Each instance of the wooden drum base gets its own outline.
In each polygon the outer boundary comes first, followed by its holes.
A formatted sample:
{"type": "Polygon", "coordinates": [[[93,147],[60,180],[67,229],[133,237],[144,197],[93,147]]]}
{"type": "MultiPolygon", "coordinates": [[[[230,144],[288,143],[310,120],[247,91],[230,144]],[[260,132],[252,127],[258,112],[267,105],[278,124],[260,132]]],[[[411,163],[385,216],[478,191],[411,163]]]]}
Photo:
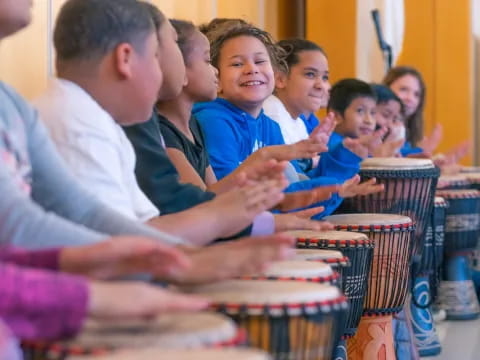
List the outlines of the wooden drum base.
{"type": "Polygon", "coordinates": [[[392,315],[381,315],[377,316],[362,316],[356,335],[350,339],[347,340],[348,358],[350,360],[396,360],[392,324],[392,315]]]}

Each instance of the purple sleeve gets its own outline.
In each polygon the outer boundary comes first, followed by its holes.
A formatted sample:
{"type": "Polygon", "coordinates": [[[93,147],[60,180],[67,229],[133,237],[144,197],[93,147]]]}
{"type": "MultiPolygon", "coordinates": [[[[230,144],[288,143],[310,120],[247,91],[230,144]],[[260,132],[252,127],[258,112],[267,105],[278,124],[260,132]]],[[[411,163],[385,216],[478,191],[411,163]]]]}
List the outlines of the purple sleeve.
{"type": "Polygon", "coordinates": [[[272,235],[275,231],[275,223],[273,214],[265,211],[257,216],[254,220],[251,232],[251,236],[272,235]]]}
{"type": "Polygon", "coordinates": [[[0,319],[0,359],[19,360],[23,359],[19,345],[17,340],[13,337],[8,328],[4,324],[0,319]]]}
{"type": "Polygon", "coordinates": [[[0,312],[0,316],[18,339],[56,339],[71,336],[79,331],[85,318],[88,304],[88,289],[86,280],[80,277],[40,270],[24,268],[9,264],[0,263],[0,312]]]}
{"type": "Polygon", "coordinates": [[[9,247],[5,247],[0,249],[0,262],[11,263],[21,266],[36,268],[41,268],[53,270],[58,270],[59,255],[60,249],[50,249],[46,250],[30,251],[17,248],[9,247]]]}

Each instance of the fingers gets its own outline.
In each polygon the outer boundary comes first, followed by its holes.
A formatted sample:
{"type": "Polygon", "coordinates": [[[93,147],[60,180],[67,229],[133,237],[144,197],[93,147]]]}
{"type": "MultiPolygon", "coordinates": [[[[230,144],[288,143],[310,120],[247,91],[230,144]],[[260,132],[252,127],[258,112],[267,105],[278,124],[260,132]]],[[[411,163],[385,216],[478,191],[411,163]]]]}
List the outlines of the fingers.
{"type": "Polygon", "coordinates": [[[294,212],[292,214],[300,218],[309,219],[315,215],[322,213],[325,209],[323,206],[318,206],[320,207],[316,207],[304,210],[294,212]]]}
{"type": "Polygon", "coordinates": [[[306,190],[289,193],[285,194],[285,198],[282,202],[279,208],[281,211],[285,212],[307,207],[315,203],[329,199],[332,195],[333,192],[337,192],[340,186],[336,185],[332,185],[330,186],[321,186],[310,190],[306,190]]]}
{"type": "Polygon", "coordinates": [[[207,308],[209,304],[208,300],[200,297],[188,294],[189,295],[185,295],[166,290],[162,290],[163,293],[158,292],[155,301],[158,301],[158,312],[163,313],[174,311],[178,312],[183,311],[198,311],[207,308]]]}

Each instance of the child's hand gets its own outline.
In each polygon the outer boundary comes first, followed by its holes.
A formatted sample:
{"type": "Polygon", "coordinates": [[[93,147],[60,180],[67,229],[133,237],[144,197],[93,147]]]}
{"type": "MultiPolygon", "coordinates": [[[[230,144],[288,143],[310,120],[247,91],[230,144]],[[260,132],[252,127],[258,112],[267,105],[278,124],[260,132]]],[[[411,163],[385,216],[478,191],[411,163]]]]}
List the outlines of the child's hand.
{"type": "Polygon", "coordinates": [[[333,230],[333,225],[328,222],[315,220],[311,220],[311,217],[320,213],[324,211],[324,207],[317,207],[296,212],[292,213],[284,214],[275,214],[275,231],[279,232],[283,231],[296,230],[303,230],[322,231],[333,230]]]}
{"type": "Polygon", "coordinates": [[[312,132],[308,138],[313,139],[319,143],[323,143],[327,146],[330,137],[335,127],[334,117],[334,113],[330,112],[312,132]]]}
{"type": "Polygon", "coordinates": [[[438,146],[443,136],[443,128],[441,124],[437,124],[430,135],[428,137],[424,137],[420,143],[417,145],[423,150],[423,154],[424,154],[429,157],[431,157],[438,146]]]}
{"type": "Polygon", "coordinates": [[[388,128],[382,127],[370,135],[365,135],[360,137],[356,139],[349,138],[345,138],[343,142],[344,147],[363,159],[367,157],[375,151],[382,143],[382,139],[385,135],[388,128]]]}
{"type": "Polygon", "coordinates": [[[339,195],[344,198],[353,197],[359,195],[366,195],[379,192],[384,190],[384,184],[376,184],[376,179],[374,178],[368,180],[360,184],[360,175],[356,175],[348,180],[342,185],[339,191],[339,195]]]}
{"type": "Polygon", "coordinates": [[[374,157],[392,157],[396,156],[403,145],[404,143],[404,139],[392,140],[388,140],[388,139],[383,142],[383,143],[373,150],[371,155],[374,157]]]}
{"type": "Polygon", "coordinates": [[[316,203],[327,200],[331,197],[333,193],[339,191],[339,185],[326,185],[324,186],[319,186],[315,188],[308,190],[297,191],[289,193],[284,193],[285,196],[283,200],[275,209],[279,210],[283,212],[291,211],[297,209],[304,208],[316,203]]]}

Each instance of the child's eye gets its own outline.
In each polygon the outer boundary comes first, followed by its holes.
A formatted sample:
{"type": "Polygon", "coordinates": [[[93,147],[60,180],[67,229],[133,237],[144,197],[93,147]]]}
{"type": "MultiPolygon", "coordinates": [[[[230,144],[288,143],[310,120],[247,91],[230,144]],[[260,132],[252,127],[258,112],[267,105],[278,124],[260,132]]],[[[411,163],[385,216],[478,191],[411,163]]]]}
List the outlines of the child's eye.
{"type": "Polygon", "coordinates": [[[310,79],[314,79],[316,75],[314,72],[307,72],[306,71],[305,76],[310,79]]]}
{"type": "Polygon", "coordinates": [[[242,66],[242,63],[238,62],[234,62],[236,63],[232,63],[231,66],[234,67],[238,67],[242,66]]]}
{"type": "Polygon", "coordinates": [[[259,60],[255,61],[255,64],[263,64],[267,62],[266,60],[259,60]]]}
{"type": "Polygon", "coordinates": [[[363,114],[364,113],[364,109],[362,108],[357,108],[356,112],[359,114],[363,114]]]}
{"type": "Polygon", "coordinates": [[[329,81],[329,76],[328,75],[324,75],[322,78],[323,81],[329,81]]]}

